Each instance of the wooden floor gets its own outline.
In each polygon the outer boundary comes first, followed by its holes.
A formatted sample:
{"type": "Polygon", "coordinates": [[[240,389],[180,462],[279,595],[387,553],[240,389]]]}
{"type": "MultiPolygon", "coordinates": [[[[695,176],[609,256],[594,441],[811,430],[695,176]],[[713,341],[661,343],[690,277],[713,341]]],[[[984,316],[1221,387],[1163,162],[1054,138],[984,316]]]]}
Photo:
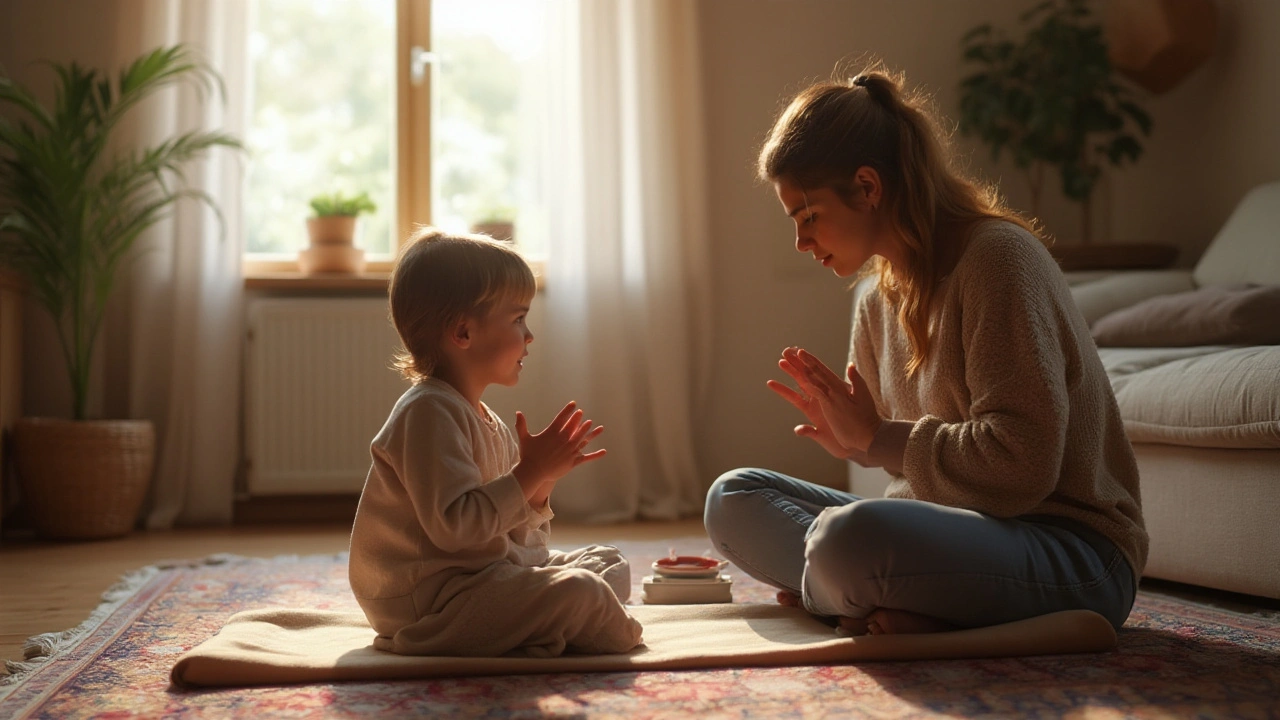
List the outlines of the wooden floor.
{"type": "MultiPolygon", "coordinates": [[[[287,554],[326,554],[347,550],[351,523],[337,524],[297,525],[256,525],[209,529],[191,529],[161,532],[141,532],[116,540],[76,543],[54,543],[29,540],[7,540],[0,544],[0,659],[22,659],[21,646],[29,636],[72,628],[86,619],[99,602],[101,593],[128,571],[169,559],[192,559],[220,553],[265,557],[287,554]]],[[[577,545],[614,540],[654,540],[705,534],[700,518],[675,522],[644,522],[605,526],[578,526],[556,523],[553,540],[557,546],[577,545]]]]}

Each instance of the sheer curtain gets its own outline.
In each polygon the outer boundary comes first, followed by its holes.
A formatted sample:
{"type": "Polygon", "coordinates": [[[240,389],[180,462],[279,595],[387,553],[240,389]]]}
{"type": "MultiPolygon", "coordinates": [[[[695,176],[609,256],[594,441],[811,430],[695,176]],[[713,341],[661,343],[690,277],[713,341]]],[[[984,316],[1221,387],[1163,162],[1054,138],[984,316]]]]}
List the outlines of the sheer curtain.
{"type": "Polygon", "coordinates": [[[589,415],[607,427],[600,444],[610,452],[605,458],[576,469],[557,486],[555,505],[558,516],[596,522],[700,514],[709,480],[699,469],[696,441],[702,396],[708,384],[710,329],[709,253],[705,196],[703,132],[694,4],[680,0],[562,0],[549,4],[547,58],[541,94],[542,227],[531,230],[543,236],[547,251],[544,330],[537,351],[549,365],[544,393],[550,412],[569,399],[577,399],[589,415]]]}
{"type": "MultiPolygon", "coordinates": [[[[123,378],[124,397],[118,399],[130,416],[154,420],[157,433],[156,469],[146,515],[147,528],[167,528],[177,524],[224,524],[231,523],[239,446],[243,282],[241,274],[241,181],[244,158],[221,148],[186,167],[187,185],[211,195],[225,216],[225,228],[205,205],[186,200],[139,241],[146,249],[134,264],[115,319],[122,325],[124,367],[108,367],[108,374],[123,378]]],[[[139,141],[150,145],[173,134],[198,129],[220,129],[243,137],[247,58],[247,3],[216,0],[146,0],[120,3],[121,55],[129,60],[160,45],[188,43],[215,67],[225,82],[225,104],[217,93],[202,98],[194,88],[167,91],[139,110],[141,119],[135,130],[139,141]]]]}

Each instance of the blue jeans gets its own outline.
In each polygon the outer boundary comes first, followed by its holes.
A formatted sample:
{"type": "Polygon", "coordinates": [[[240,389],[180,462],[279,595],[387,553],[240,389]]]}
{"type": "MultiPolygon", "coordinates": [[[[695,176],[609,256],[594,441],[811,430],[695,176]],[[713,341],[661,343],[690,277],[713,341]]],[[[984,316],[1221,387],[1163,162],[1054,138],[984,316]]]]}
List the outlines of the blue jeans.
{"type": "Polygon", "coordinates": [[[1136,583],[1130,566],[1115,545],[1103,535],[1071,519],[1042,515],[1003,519],[971,511],[916,500],[881,498],[866,499],[762,469],[738,469],[720,476],[708,492],[704,520],[710,538],[721,553],[751,577],[800,596],[805,608],[814,615],[862,618],[877,608],[903,610],[939,619],[959,627],[987,626],[1068,609],[1094,609],[1118,629],[1127,618],[1135,597],[1136,583]]]}

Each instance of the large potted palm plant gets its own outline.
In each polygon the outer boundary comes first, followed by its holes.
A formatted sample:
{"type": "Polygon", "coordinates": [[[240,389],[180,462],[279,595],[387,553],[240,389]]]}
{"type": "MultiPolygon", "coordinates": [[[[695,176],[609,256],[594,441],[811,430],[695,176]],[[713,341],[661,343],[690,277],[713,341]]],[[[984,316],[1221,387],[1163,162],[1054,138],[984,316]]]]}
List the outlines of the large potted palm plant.
{"type": "Polygon", "coordinates": [[[186,132],[143,148],[114,148],[112,136],[129,110],[164,87],[190,82],[205,94],[222,88],[219,75],[187,46],[177,45],[146,52],[112,78],[106,73],[74,63],[49,63],[55,75],[55,103],[47,109],[31,90],[0,75],[0,152],[0,266],[12,270],[23,280],[26,294],[47,311],[54,321],[72,395],[71,418],[21,418],[14,426],[14,457],[24,501],[38,533],[51,538],[97,538],[124,535],[133,529],[152,477],[155,432],[151,421],[88,418],[89,385],[95,345],[112,287],[141,234],[170,212],[177,202],[187,197],[219,211],[212,197],[183,183],[182,168],[215,147],[241,148],[238,139],[220,132],[186,132]]]}

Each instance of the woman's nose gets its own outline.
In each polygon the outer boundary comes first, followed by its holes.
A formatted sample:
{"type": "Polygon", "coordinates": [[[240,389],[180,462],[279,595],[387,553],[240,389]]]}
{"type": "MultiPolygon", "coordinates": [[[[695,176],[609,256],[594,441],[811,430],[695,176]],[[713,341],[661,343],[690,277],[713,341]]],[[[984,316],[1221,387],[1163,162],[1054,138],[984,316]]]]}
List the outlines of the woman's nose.
{"type": "Polygon", "coordinates": [[[805,253],[812,247],[813,243],[811,238],[798,227],[795,240],[795,247],[798,252],[805,253]]]}

